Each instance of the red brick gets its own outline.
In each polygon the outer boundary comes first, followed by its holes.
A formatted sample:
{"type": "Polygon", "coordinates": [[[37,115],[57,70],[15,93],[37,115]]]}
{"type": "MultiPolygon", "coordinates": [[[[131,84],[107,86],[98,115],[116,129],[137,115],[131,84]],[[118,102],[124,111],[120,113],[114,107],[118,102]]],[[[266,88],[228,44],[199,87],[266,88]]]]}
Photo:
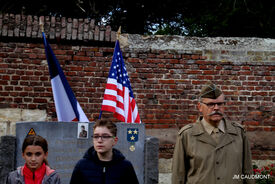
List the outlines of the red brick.
{"type": "Polygon", "coordinates": [[[196,85],[200,85],[204,83],[203,81],[197,81],[193,80],[192,83],[192,84],[196,85]]]}
{"type": "Polygon", "coordinates": [[[32,91],[34,89],[31,87],[24,87],[24,91],[32,91]]]}
{"type": "Polygon", "coordinates": [[[242,70],[250,70],[250,67],[248,66],[242,66],[242,70]]]}
{"type": "Polygon", "coordinates": [[[192,70],[187,72],[189,74],[201,74],[203,72],[199,70],[192,70]]]}
{"type": "Polygon", "coordinates": [[[67,51],[65,50],[54,50],[54,54],[57,55],[66,55],[67,53],[67,51]]]}
{"type": "Polygon", "coordinates": [[[46,99],[38,98],[34,98],[33,102],[36,103],[47,103],[47,100],[46,99]]]}
{"type": "Polygon", "coordinates": [[[34,89],[33,87],[34,91],[45,91],[45,88],[43,87],[34,87],[34,89]]]}
{"type": "Polygon", "coordinates": [[[269,76],[265,76],[265,80],[270,81],[274,80],[273,77],[269,76]]]}
{"type": "Polygon", "coordinates": [[[103,57],[103,53],[99,52],[95,52],[95,56],[98,57],[103,57]]]}
{"type": "Polygon", "coordinates": [[[70,67],[70,70],[73,71],[82,71],[83,68],[81,67],[70,67]]]}
{"type": "Polygon", "coordinates": [[[259,122],[255,121],[246,121],[245,120],[244,125],[248,125],[257,126],[259,125],[259,122]]]}
{"type": "Polygon", "coordinates": [[[10,76],[2,76],[2,80],[10,80],[10,76]]]}
{"type": "Polygon", "coordinates": [[[12,80],[19,80],[20,78],[20,76],[12,76],[12,80]]]}
{"type": "Polygon", "coordinates": [[[13,89],[13,86],[5,86],[5,90],[8,91],[13,91],[14,87],[13,89]]]}
{"type": "Polygon", "coordinates": [[[128,57],[127,62],[132,63],[140,63],[141,60],[138,58],[129,58],[128,57]]]}
{"type": "Polygon", "coordinates": [[[82,56],[73,56],[73,60],[76,61],[90,61],[90,57],[82,56]]]}
{"type": "Polygon", "coordinates": [[[260,96],[267,96],[268,92],[252,92],[252,95],[255,96],[259,95],[260,96]]]}
{"type": "Polygon", "coordinates": [[[39,71],[35,71],[34,74],[35,75],[43,75],[43,72],[39,71]]]}
{"type": "Polygon", "coordinates": [[[37,107],[37,104],[28,104],[28,109],[37,109],[38,105],[37,107]]]}
{"type": "Polygon", "coordinates": [[[14,98],[14,102],[17,103],[22,103],[22,98],[14,98]]]}
{"type": "Polygon", "coordinates": [[[272,128],[270,127],[264,127],[263,130],[266,131],[272,131],[272,128]]]}
{"type": "Polygon", "coordinates": [[[160,80],[158,81],[162,84],[175,84],[175,80],[160,80]]]}
{"type": "Polygon", "coordinates": [[[191,55],[191,59],[197,60],[200,59],[200,55],[191,55]]]}
{"type": "Polygon", "coordinates": [[[43,76],[39,78],[41,82],[42,81],[48,81],[49,79],[49,77],[48,77],[43,76]]]}
{"type": "Polygon", "coordinates": [[[37,57],[37,55],[33,53],[31,53],[30,55],[29,53],[29,58],[32,59],[38,58],[37,57]]]}

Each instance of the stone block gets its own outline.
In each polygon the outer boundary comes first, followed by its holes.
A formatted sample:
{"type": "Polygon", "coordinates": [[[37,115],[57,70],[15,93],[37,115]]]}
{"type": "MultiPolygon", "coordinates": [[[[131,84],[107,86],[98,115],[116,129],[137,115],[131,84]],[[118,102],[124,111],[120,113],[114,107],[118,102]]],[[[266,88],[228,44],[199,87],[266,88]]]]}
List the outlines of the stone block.
{"type": "Polygon", "coordinates": [[[159,175],[158,168],[158,153],[159,143],[158,139],[154,137],[148,136],[147,138],[146,136],[145,147],[145,169],[144,167],[145,171],[144,177],[145,179],[144,183],[149,184],[157,184],[158,182],[158,173],[159,175]]]}
{"type": "Polygon", "coordinates": [[[15,160],[16,138],[13,136],[2,136],[0,140],[0,184],[5,183],[7,175],[11,170],[12,172],[15,168],[15,160]]]}

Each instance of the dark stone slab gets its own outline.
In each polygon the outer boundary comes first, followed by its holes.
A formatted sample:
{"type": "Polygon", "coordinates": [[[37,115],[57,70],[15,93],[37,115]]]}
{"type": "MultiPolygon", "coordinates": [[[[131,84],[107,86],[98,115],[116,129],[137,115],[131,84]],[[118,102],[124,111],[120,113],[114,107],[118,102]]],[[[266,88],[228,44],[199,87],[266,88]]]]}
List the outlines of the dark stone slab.
{"type": "Polygon", "coordinates": [[[148,136],[145,141],[145,183],[148,184],[157,184],[158,182],[158,174],[159,176],[158,167],[158,163],[159,151],[158,153],[159,145],[159,141],[156,137],[148,136]]]}
{"type": "Polygon", "coordinates": [[[6,180],[7,174],[15,169],[15,162],[16,144],[16,140],[15,136],[2,136],[0,142],[0,183],[2,184],[2,183],[4,184],[6,180]]]}

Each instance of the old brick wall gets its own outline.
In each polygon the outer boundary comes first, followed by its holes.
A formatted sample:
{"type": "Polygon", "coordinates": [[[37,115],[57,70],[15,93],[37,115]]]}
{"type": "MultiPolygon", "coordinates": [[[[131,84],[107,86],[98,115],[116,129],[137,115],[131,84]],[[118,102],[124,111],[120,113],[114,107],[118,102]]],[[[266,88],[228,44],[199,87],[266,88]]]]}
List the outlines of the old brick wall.
{"type": "MultiPolygon", "coordinates": [[[[274,134],[275,130],[274,106],[275,98],[275,40],[271,39],[249,38],[206,38],[171,36],[147,36],[122,34],[119,38],[126,66],[142,120],[146,125],[148,135],[152,135],[160,138],[160,158],[171,158],[176,135],[179,128],[186,124],[194,122],[199,115],[196,107],[198,94],[202,85],[211,80],[217,84],[224,92],[227,98],[226,115],[228,119],[243,124],[247,130],[252,144],[253,160],[275,160],[274,134]]],[[[111,62],[116,34],[110,27],[96,26],[93,20],[85,19],[78,19],[13,15],[0,15],[0,111],[11,109],[45,110],[49,121],[56,120],[56,116],[47,64],[45,57],[44,48],[38,23],[39,19],[45,21],[45,32],[49,41],[78,100],[89,119],[93,121],[98,118],[105,86],[111,62]]],[[[4,119],[0,117],[0,121],[4,123],[8,118],[4,119]]],[[[104,112],[103,116],[111,116],[104,112]]]]}
{"type": "Polygon", "coordinates": [[[227,99],[226,114],[227,119],[243,124],[248,132],[252,147],[253,159],[268,159],[275,160],[275,146],[274,142],[275,120],[274,116],[275,108],[274,104],[275,100],[274,92],[275,86],[275,59],[274,54],[275,44],[275,40],[270,39],[248,38],[194,38],[171,36],[173,37],[161,36],[148,37],[137,35],[125,35],[120,39],[125,52],[126,50],[130,55],[127,62],[132,62],[145,89],[136,89],[137,94],[142,99],[148,97],[141,101],[145,106],[145,114],[147,126],[153,129],[146,130],[152,134],[158,136],[162,144],[160,146],[160,156],[163,158],[171,158],[172,156],[175,137],[178,128],[184,124],[194,122],[198,116],[196,107],[197,101],[196,99],[201,87],[207,80],[211,80],[218,84],[225,94],[227,99]],[[164,131],[163,132],[163,128],[168,128],[164,131]]]}

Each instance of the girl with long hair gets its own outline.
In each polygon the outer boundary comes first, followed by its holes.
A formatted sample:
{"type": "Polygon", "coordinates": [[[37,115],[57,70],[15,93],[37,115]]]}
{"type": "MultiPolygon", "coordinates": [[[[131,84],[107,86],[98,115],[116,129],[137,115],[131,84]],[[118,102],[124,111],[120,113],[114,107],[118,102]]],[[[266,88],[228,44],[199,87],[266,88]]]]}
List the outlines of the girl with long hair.
{"type": "Polygon", "coordinates": [[[42,137],[38,135],[30,135],[32,136],[27,136],[24,141],[22,147],[22,156],[25,161],[25,165],[17,168],[17,170],[10,172],[7,178],[7,180],[6,184],[60,184],[60,178],[56,171],[50,168],[47,161],[48,151],[48,145],[47,140],[42,137]]]}

